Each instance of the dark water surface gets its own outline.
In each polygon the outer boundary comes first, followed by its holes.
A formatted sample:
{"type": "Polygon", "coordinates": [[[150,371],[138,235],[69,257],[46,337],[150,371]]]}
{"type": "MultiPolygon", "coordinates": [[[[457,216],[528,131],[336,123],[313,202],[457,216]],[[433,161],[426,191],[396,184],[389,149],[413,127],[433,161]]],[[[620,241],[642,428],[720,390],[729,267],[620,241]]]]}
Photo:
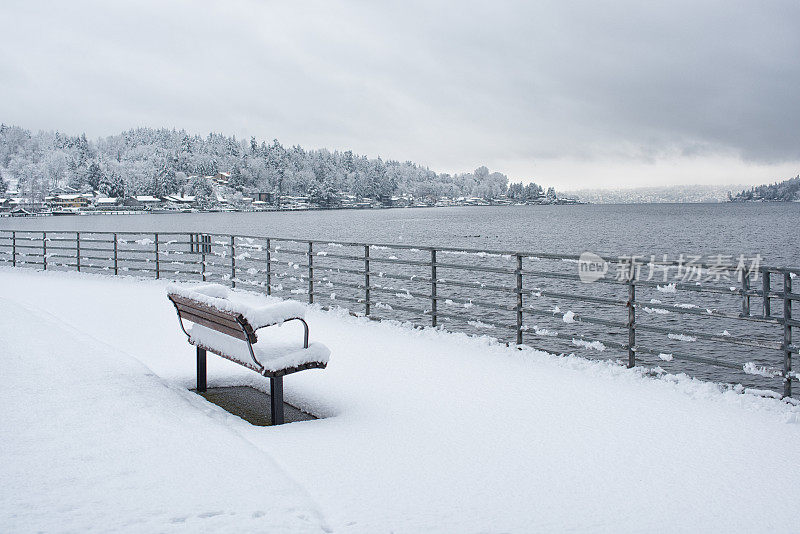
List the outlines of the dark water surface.
{"type": "Polygon", "coordinates": [[[331,240],[374,242],[578,254],[588,250],[604,255],[696,254],[761,255],[767,264],[800,265],[800,203],[747,203],[743,204],[660,204],[417,208],[377,210],[335,210],[290,212],[202,213],[102,216],[65,216],[34,218],[0,218],[0,228],[99,231],[189,231],[331,240]]]}

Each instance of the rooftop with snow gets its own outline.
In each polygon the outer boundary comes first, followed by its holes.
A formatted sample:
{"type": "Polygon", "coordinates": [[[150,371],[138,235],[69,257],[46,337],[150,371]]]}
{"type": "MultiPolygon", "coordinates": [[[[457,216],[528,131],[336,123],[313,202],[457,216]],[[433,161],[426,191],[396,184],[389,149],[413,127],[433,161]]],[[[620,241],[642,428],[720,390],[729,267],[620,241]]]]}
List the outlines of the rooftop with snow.
{"type": "MultiPolygon", "coordinates": [[[[285,377],[286,401],[320,418],[272,427],[253,426],[193,393],[196,360],[166,297],[169,281],[0,268],[0,444],[0,532],[120,531],[125,532],[491,532],[796,531],[800,476],[795,466],[800,450],[800,407],[788,401],[754,395],[744,390],[672,375],[653,378],[643,369],[507,346],[492,339],[351,316],[345,311],[300,305],[311,330],[311,341],[324,343],[331,351],[328,367],[285,377]]],[[[268,392],[269,380],[228,360],[209,355],[209,387],[247,385],[268,392]]],[[[262,320],[259,306],[278,303],[279,299],[232,290],[252,303],[252,320],[262,320]]],[[[296,321],[279,328],[288,335],[302,328],[296,321]]]]}

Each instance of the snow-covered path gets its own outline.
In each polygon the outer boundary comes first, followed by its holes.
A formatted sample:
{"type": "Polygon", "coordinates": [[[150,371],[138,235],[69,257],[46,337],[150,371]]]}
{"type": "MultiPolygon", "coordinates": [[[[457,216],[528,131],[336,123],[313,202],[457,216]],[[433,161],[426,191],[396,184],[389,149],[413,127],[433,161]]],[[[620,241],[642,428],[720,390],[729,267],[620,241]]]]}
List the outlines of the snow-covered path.
{"type": "Polygon", "coordinates": [[[322,522],[308,495],[289,479],[268,456],[218,422],[205,403],[195,395],[165,383],[137,361],[116,348],[102,344],[55,319],[0,296],[0,329],[3,345],[0,360],[2,423],[0,434],[3,489],[0,493],[0,529],[4,532],[81,531],[93,528],[102,531],[126,530],[144,532],[179,530],[215,532],[224,527],[250,532],[322,532],[322,522]]]}
{"type": "MultiPolygon", "coordinates": [[[[613,365],[508,348],[487,340],[360,319],[312,309],[308,314],[312,337],[332,348],[331,364],[325,371],[308,371],[286,378],[287,400],[328,418],[268,428],[254,427],[184,390],[195,380],[193,350],[179,331],[173,309],[165,297],[166,282],[0,269],[0,438],[2,442],[0,501],[0,531],[77,530],[92,524],[99,530],[164,531],[176,530],[263,531],[408,532],[673,531],[796,531],[800,476],[795,466],[800,450],[800,409],[774,400],[721,391],[714,385],[688,380],[652,380],[613,365]]],[[[250,384],[266,390],[268,381],[232,363],[213,357],[209,360],[209,384],[216,385],[250,384]]]]}

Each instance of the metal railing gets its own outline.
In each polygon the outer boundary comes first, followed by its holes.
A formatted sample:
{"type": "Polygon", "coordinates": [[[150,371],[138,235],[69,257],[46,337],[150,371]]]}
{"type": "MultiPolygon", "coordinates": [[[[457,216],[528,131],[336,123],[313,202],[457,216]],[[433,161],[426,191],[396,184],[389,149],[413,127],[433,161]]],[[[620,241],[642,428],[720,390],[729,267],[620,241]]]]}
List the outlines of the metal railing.
{"type": "MultiPolygon", "coordinates": [[[[63,270],[149,275],[163,279],[212,281],[258,289],[268,294],[298,298],[327,307],[346,307],[351,313],[474,334],[487,334],[507,343],[525,344],[556,353],[618,354],[629,368],[643,363],[659,370],[679,371],[724,382],[737,382],[780,391],[784,397],[792,396],[792,382],[800,376],[792,369],[792,358],[800,349],[791,337],[800,322],[792,317],[792,303],[800,299],[800,294],[792,291],[792,282],[800,269],[760,266],[736,273],[740,265],[694,265],[694,269],[714,269],[717,280],[659,281],[637,277],[640,267],[632,257],[616,277],[604,277],[591,284],[582,283],[577,271],[578,256],[528,252],[290,239],[276,237],[187,233],[87,232],[0,230],[0,263],[63,270]],[[772,308],[776,300],[782,304],[779,311],[772,308]],[[688,295],[693,302],[679,302],[688,295]]],[[[675,261],[652,262],[665,270],[679,266],[675,261]]]]}

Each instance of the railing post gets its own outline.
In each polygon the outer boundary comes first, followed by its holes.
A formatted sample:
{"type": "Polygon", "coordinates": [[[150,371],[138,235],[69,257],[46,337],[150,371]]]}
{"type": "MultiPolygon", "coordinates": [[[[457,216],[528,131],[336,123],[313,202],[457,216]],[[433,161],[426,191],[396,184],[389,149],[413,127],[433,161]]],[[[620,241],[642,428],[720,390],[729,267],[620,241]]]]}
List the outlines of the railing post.
{"type": "Polygon", "coordinates": [[[783,306],[784,328],[784,341],[783,345],[784,351],[784,367],[783,371],[784,383],[784,397],[791,397],[792,393],[792,379],[791,375],[792,369],[792,326],[789,322],[792,318],[792,280],[790,272],[785,270],[783,284],[783,306]]]}
{"type": "Polygon", "coordinates": [[[749,293],[750,287],[750,272],[743,269],[741,276],[742,300],[742,310],[741,314],[744,318],[750,316],[750,297],[749,293]]]}
{"type": "Polygon", "coordinates": [[[628,368],[635,367],[635,279],[635,268],[633,257],[630,262],[630,270],[628,274],[628,299],[627,303],[628,311],[628,320],[627,324],[628,334],[628,368]]]}
{"type": "Polygon", "coordinates": [[[116,232],[113,235],[113,257],[114,275],[118,275],[118,238],[116,232]]]}
{"type": "Polygon", "coordinates": [[[437,327],[437,276],[436,253],[436,249],[431,249],[431,308],[432,326],[437,327]]]}
{"type": "Polygon", "coordinates": [[[266,277],[267,291],[267,295],[271,295],[271,250],[270,252],[271,245],[270,238],[266,238],[266,277]]]}
{"type": "Polygon", "coordinates": [[[310,304],[313,303],[313,293],[314,289],[313,282],[313,242],[309,241],[308,244],[308,301],[310,304]]]}
{"type": "Polygon", "coordinates": [[[12,230],[12,267],[16,267],[16,232],[12,230]]]}
{"type": "Polygon", "coordinates": [[[231,288],[235,288],[236,265],[235,262],[235,238],[232,234],[230,237],[231,265],[231,288]]]}
{"type": "Polygon", "coordinates": [[[206,280],[206,247],[204,243],[204,237],[201,237],[198,233],[198,240],[201,244],[199,245],[199,249],[201,256],[200,269],[201,279],[204,283],[206,280]]]}
{"type": "Polygon", "coordinates": [[[368,244],[364,246],[364,260],[365,282],[365,315],[368,316],[370,315],[370,247],[368,244]]]}
{"type": "Polygon", "coordinates": [[[523,333],[522,329],[523,323],[523,276],[522,272],[523,266],[523,259],[522,255],[518,254],[516,256],[517,262],[516,273],[516,343],[519,345],[523,343],[523,333]]]}
{"type": "Polygon", "coordinates": [[[47,245],[46,247],[47,236],[46,232],[42,232],[42,252],[43,270],[46,271],[47,269],[47,245]]]}
{"type": "Polygon", "coordinates": [[[157,232],[154,234],[155,240],[155,273],[156,279],[160,279],[160,273],[159,250],[159,235],[157,232]]]}
{"type": "Polygon", "coordinates": [[[770,271],[766,269],[762,269],[762,290],[763,316],[766,317],[770,317],[771,313],[770,297],[768,296],[771,290],[770,271]]]}
{"type": "Polygon", "coordinates": [[[78,272],[80,272],[81,268],[80,253],[80,232],[76,232],[76,267],[78,272]]]}

